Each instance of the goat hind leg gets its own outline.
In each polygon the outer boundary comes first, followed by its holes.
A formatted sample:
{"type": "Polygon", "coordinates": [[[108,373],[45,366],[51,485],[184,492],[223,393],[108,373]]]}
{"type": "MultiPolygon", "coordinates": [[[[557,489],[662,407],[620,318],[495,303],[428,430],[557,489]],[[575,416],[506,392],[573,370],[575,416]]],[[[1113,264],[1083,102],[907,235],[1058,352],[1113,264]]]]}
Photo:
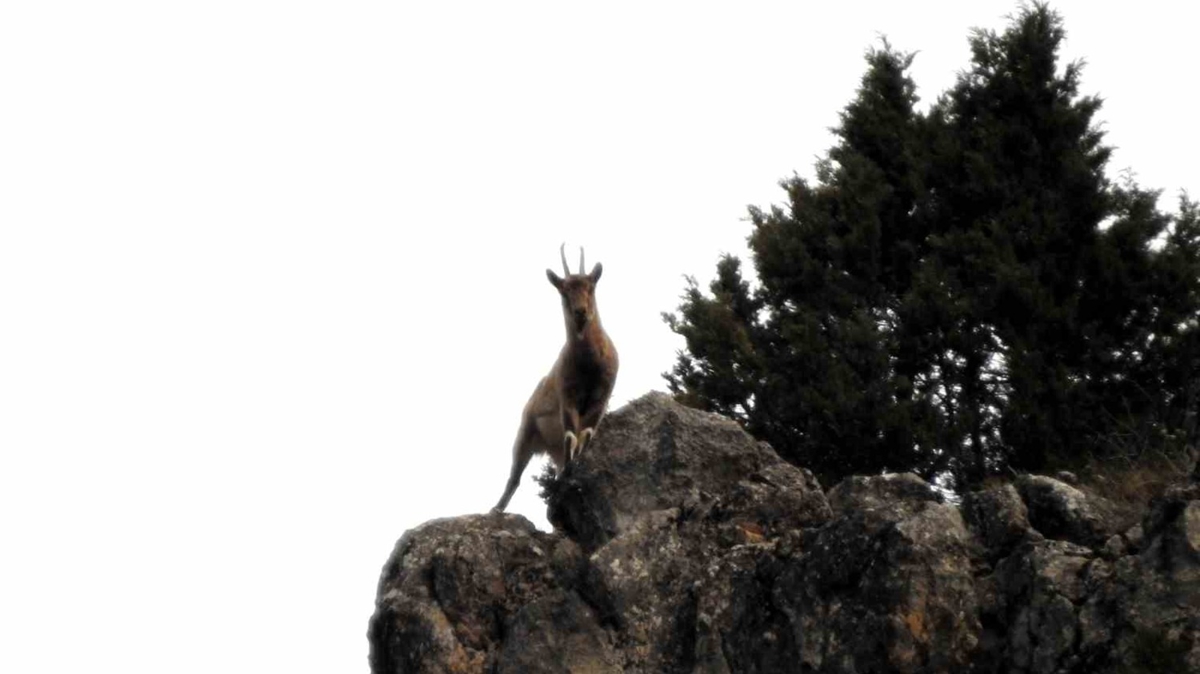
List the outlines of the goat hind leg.
{"type": "Polygon", "coordinates": [[[503,494],[499,501],[492,509],[492,513],[499,513],[504,511],[519,485],[520,479],[534,452],[531,434],[524,423],[513,448],[513,461],[509,477],[503,494]]]}

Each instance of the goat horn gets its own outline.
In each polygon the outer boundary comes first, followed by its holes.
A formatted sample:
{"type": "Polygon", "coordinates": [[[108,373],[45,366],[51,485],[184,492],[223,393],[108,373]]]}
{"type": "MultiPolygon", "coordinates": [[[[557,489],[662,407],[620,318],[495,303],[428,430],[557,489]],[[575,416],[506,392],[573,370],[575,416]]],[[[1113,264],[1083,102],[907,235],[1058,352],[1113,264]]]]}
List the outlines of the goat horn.
{"type": "Polygon", "coordinates": [[[584,250],[581,246],[580,248],[579,271],[580,275],[584,274],[584,250]]]}
{"type": "Polygon", "coordinates": [[[569,276],[570,274],[569,267],[565,258],[565,241],[560,246],[560,256],[562,263],[564,274],[569,276]]]}

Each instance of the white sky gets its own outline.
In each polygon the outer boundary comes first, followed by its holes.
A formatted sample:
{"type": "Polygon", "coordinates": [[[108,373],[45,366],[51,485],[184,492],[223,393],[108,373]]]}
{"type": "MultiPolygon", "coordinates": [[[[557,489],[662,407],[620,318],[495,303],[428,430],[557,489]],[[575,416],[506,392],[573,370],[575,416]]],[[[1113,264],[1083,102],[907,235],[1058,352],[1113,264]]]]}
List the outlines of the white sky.
{"type": "MultiPolygon", "coordinates": [[[[485,511],[501,494],[521,405],[553,361],[563,337],[557,297],[543,276],[564,240],[606,265],[597,301],[623,361],[613,406],[658,387],[680,344],[658,318],[676,305],[688,273],[707,283],[721,251],[744,251],[745,205],[781,200],[776,182],[796,170],[807,176],[864,70],[863,52],[885,33],[897,48],[920,51],[912,73],[928,103],[967,65],[970,26],[1002,27],[1013,2],[729,3],[725,10],[694,3],[600,3],[194,2],[29,2],[0,7],[0,672],[367,671],[365,630],[380,568],[401,532],[429,518],[485,511]]],[[[1194,34],[1198,10],[1178,2],[1057,2],[1067,20],[1069,57],[1087,56],[1083,90],[1102,93],[1115,169],[1132,166],[1146,186],[1200,192],[1194,34]]],[[[546,525],[531,466],[510,509],[546,525]]]]}

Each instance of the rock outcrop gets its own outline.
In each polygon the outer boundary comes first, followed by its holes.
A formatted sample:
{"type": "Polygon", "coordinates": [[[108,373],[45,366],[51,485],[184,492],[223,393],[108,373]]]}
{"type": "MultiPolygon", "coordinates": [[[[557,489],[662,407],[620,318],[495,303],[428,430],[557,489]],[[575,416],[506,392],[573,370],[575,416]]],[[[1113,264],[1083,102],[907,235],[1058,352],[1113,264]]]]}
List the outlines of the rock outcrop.
{"type": "Polygon", "coordinates": [[[914,474],[848,478],[825,493],[809,471],[790,465],[728,420],[679,406],[663,394],[650,394],[609,415],[588,452],[545,490],[555,534],[539,532],[524,518],[512,515],[481,515],[434,521],[404,533],[383,571],[368,636],[373,673],[554,672],[819,672],[842,673],[891,672],[1200,672],[1200,486],[1179,487],[1154,502],[1144,522],[1130,528],[1113,516],[1106,502],[1062,481],[1037,475],[968,495],[956,506],[914,474]]]}

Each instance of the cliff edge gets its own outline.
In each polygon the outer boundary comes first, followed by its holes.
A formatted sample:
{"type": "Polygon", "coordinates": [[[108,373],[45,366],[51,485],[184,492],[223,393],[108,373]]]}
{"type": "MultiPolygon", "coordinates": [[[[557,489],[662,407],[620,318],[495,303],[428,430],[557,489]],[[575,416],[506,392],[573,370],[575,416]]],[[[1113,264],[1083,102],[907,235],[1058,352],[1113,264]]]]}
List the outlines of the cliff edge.
{"type": "Polygon", "coordinates": [[[1200,672],[1200,485],[1178,486],[1154,501],[1141,522],[1123,522],[1104,499],[1057,479],[1034,475],[967,495],[961,504],[950,504],[924,481],[911,474],[848,478],[825,492],[809,472],[782,461],[768,445],[755,441],[730,420],[687,408],[656,392],[609,414],[587,453],[546,489],[553,534],[539,532],[523,516],[486,514],[432,521],[404,533],[384,567],[368,632],[373,673],[792,672],[989,672],[1071,673],[1200,672]]]}

